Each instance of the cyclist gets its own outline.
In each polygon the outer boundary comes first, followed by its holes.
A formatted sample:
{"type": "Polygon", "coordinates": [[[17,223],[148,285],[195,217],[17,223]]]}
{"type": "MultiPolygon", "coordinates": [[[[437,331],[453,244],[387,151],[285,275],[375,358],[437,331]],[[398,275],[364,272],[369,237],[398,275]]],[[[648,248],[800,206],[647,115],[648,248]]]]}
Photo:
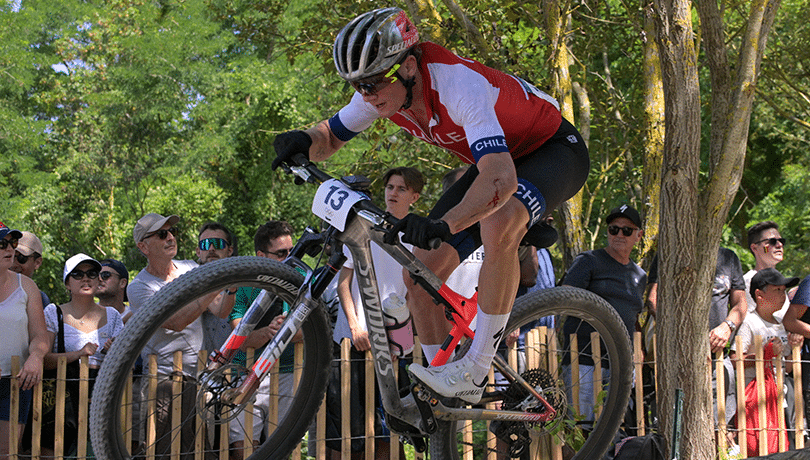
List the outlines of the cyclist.
{"type": "MultiPolygon", "coordinates": [[[[480,400],[491,364],[514,301],[519,281],[518,246],[529,228],[578,191],[586,180],[590,165],[587,147],[577,130],[561,116],[557,101],[523,80],[459,56],[433,43],[420,41],[416,27],[400,8],[389,7],[367,12],[354,19],[339,32],[332,52],[339,75],[357,90],[349,103],[333,116],[304,131],[280,133],[274,141],[277,156],[271,167],[292,163],[292,155],[305,152],[311,161],[323,161],[379,118],[387,118],[418,138],[451,151],[472,167],[440,198],[428,217],[410,214],[399,222],[388,235],[392,242],[399,231],[403,232],[403,241],[416,245],[415,255],[444,280],[462,260],[482,243],[486,254],[479,276],[479,286],[477,330],[470,349],[463,359],[437,367],[410,366],[410,374],[439,394],[475,403],[480,400]],[[447,243],[432,251],[429,242],[436,237],[447,243]]],[[[450,328],[441,307],[437,307],[420,287],[411,286],[408,299],[415,325],[429,361],[437,353],[450,328]]]]}

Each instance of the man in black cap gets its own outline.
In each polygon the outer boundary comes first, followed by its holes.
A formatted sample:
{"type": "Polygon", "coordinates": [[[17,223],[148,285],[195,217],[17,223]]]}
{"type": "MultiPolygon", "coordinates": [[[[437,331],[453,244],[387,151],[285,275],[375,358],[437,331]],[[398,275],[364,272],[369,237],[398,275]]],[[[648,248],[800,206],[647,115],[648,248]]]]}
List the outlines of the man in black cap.
{"type": "Polygon", "coordinates": [[[123,315],[125,322],[131,315],[125,302],[127,301],[126,290],[129,275],[128,271],[123,263],[115,259],[104,259],[100,261],[102,268],[99,275],[99,284],[96,293],[100,305],[113,307],[123,315]]]}
{"type": "MultiPolygon", "coordinates": [[[[617,310],[630,334],[634,332],[636,319],[643,306],[643,294],[646,286],[647,276],[643,269],[631,259],[631,254],[636,244],[641,240],[643,233],[639,213],[629,205],[623,205],[612,210],[607,217],[607,244],[605,248],[582,252],[575,259],[562,280],[562,284],[583,288],[601,296],[617,310]]],[[[581,326],[577,320],[568,320],[564,325],[565,338],[573,333],[577,333],[581,354],[579,361],[580,391],[580,414],[587,420],[592,420],[593,400],[593,362],[590,358],[590,330],[581,326]]],[[[569,373],[569,361],[563,360],[564,372],[569,373]]]]}

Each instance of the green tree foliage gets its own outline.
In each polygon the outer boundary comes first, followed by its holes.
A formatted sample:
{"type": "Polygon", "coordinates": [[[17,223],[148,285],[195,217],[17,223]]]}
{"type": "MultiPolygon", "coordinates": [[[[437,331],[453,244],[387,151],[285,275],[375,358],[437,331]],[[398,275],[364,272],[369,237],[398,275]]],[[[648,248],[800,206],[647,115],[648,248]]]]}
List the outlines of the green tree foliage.
{"type": "MultiPolygon", "coordinates": [[[[291,177],[270,169],[275,134],[291,129],[303,129],[331,115],[350,98],[351,89],[335,75],[330,47],[338,30],[359,12],[379,7],[377,2],[213,0],[162,1],[122,0],[85,2],[70,0],[24,0],[16,10],[8,4],[0,9],[0,151],[10,161],[0,163],[0,189],[9,200],[0,221],[37,233],[46,245],[45,264],[35,278],[56,300],[65,300],[60,280],[62,262],[75,252],[121,258],[135,272],[145,265],[130,236],[135,220],[146,212],[175,213],[183,217],[180,257],[192,258],[197,229],[206,220],[218,220],[232,227],[240,238],[240,254],[251,254],[254,228],[268,219],[289,219],[297,230],[319,223],[308,212],[314,187],[293,187],[291,177]]],[[[592,166],[585,192],[584,225],[591,248],[604,244],[604,216],[611,207],[628,201],[639,209],[652,198],[641,194],[643,129],[642,33],[640,9],[622,2],[580,2],[562,11],[570,27],[566,39],[572,56],[571,75],[592,103],[587,114],[592,166]]],[[[451,13],[445,2],[436,2],[434,14],[425,14],[421,30],[435,30],[442,46],[526,79],[550,93],[556,91],[542,3],[481,1],[458,3],[462,15],[451,13]]],[[[784,104],[760,104],[753,121],[746,174],[725,243],[742,249],[744,228],[766,214],[766,200],[779,190],[788,190],[786,166],[800,161],[807,138],[782,111],[807,119],[799,98],[784,104]]],[[[441,175],[462,163],[447,153],[410,137],[388,122],[378,122],[323,165],[335,175],[362,174],[377,180],[389,166],[418,166],[428,176],[428,185],[416,207],[417,212],[426,212],[439,195],[441,175]]],[[[785,2],[794,19],[784,14],[774,31],[780,47],[766,57],[765,71],[801,82],[807,32],[800,18],[800,2],[785,2]]],[[[776,77],[761,89],[776,101],[790,90],[776,77]]],[[[374,197],[381,200],[381,183],[373,182],[374,197]]]]}

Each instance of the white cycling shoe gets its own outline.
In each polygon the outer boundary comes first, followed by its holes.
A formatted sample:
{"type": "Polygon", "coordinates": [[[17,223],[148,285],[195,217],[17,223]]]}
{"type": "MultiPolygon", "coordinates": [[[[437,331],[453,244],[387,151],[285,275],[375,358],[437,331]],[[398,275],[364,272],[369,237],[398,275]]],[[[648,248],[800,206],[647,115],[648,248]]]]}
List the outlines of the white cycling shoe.
{"type": "Polygon", "coordinates": [[[475,383],[472,374],[464,360],[460,360],[437,367],[426,368],[418,364],[411,364],[408,369],[411,375],[437,393],[446,397],[452,397],[461,399],[471,404],[475,404],[480,401],[488,380],[485,376],[480,384],[475,383]]]}

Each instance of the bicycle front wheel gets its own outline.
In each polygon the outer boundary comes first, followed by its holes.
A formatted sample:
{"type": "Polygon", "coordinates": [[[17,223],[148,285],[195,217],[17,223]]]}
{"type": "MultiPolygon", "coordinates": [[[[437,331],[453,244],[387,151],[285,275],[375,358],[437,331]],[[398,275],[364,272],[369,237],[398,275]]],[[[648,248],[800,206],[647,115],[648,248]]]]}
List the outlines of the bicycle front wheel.
{"type": "Polygon", "coordinates": [[[130,319],[106,356],[95,384],[90,415],[90,428],[94,452],[102,460],[119,460],[133,457],[197,459],[232,458],[270,459],[285,458],[300,443],[325,394],[332,347],[331,327],[323,308],[316,308],[303,323],[300,340],[294,338],[294,358],[285,360],[284,353],[266,379],[253,398],[236,405],[222,396],[238,387],[245,374],[245,364],[228,363],[213,373],[201,373],[211,350],[202,350],[202,340],[185,337],[161,327],[177,312],[196,301],[228,287],[250,288],[240,292],[256,294],[262,290],[275,297],[277,303],[293,304],[304,277],[291,267],[269,259],[257,257],[233,257],[200,266],[168,284],[130,319]],[[156,350],[155,343],[166,343],[166,336],[173,335],[171,346],[156,350]],[[237,451],[229,451],[229,445],[242,447],[237,451]],[[136,370],[142,359],[142,371],[136,370]]]}
{"type": "MultiPolygon", "coordinates": [[[[516,340],[510,351],[502,350],[510,366],[543,395],[557,413],[545,423],[531,423],[500,420],[489,422],[471,417],[468,421],[439,422],[439,429],[429,440],[431,458],[443,459],[474,458],[499,458],[550,459],[552,450],[562,450],[563,458],[596,459],[603,457],[618,430],[626,412],[632,384],[632,366],[630,341],[626,328],[616,311],[602,298],[588,291],[568,286],[562,286],[528,294],[517,299],[507,325],[505,338],[513,331],[512,340],[516,340]]],[[[508,383],[499,373],[493,373],[482,402],[485,408],[543,413],[548,410],[518,385],[508,383]]]]}

